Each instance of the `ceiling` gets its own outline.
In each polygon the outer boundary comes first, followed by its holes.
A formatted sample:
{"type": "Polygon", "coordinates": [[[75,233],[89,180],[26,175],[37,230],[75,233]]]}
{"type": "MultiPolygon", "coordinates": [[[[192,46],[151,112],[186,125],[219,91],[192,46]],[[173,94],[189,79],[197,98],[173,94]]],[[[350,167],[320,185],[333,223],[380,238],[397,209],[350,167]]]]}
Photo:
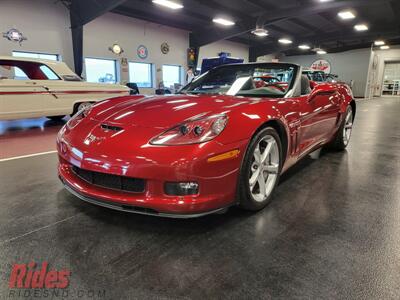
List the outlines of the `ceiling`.
{"type": "Polygon", "coordinates": [[[156,5],[150,0],[126,0],[111,11],[116,13],[191,31],[191,46],[200,46],[223,39],[231,40],[249,45],[252,49],[258,55],[282,52],[288,55],[304,54],[308,52],[297,49],[300,43],[306,43],[314,47],[320,47],[330,52],[335,52],[365,47],[369,47],[373,41],[379,38],[384,39],[390,43],[400,43],[400,0],[334,0],[322,3],[318,0],[287,0],[283,1],[271,0],[180,0],[184,8],[176,11],[156,5]],[[212,23],[212,19],[217,16],[222,16],[234,20],[236,24],[232,27],[228,28],[212,23]],[[343,9],[352,9],[356,12],[357,18],[353,20],[344,21],[338,18],[337,13],[343,9]],[[250,33],[258,23],[269,31],[269,36],[264,38],[257,37],[250,33]],[[366,22],[369,26],[369,30],[365,32],[357,32],[352,28],[358,22],[366,22]],[[279,44],[277,40],[283,37],[288,37],[295,42],[288,46],[279,44]]]}

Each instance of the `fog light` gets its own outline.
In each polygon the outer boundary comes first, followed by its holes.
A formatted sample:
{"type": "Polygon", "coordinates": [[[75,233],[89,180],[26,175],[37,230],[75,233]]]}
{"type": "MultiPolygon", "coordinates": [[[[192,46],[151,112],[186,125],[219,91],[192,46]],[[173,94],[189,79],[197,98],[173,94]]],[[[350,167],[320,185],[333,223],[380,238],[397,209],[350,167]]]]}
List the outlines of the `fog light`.
{"type": "Polygon", "coordinates": [[[189,195],[193,195],[198,194],[199,188],[199,187],[198,183],[194,182],[169,182],[165,183],[165,192],[167,195],[180,196],[189,195]]]}

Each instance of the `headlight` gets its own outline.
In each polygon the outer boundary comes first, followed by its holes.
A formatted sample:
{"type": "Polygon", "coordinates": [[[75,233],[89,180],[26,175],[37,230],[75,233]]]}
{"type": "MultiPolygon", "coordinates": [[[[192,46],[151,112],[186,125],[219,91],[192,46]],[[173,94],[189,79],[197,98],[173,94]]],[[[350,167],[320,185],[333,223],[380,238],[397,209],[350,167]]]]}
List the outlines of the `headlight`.
{"type": "Polygon", "coordinates": [[[68,129],[72,129],[83,119],[90,113],[91,109],[91,107],[86,107],[88,108],[85,108],[76,113],[67,123],[66,126],[67,124],[68,129]]]}
{"type": "Polygon", "coordinates": [[[149,144],[158,145],[163,145],[167,146],[176,145],[183,145],[201,143],[211,140],[218,136],[222,132],[226,126],[228,120],[227,116],[223,115],[218,115],[187,122],[174,127],[151,140],[149,144]]]}

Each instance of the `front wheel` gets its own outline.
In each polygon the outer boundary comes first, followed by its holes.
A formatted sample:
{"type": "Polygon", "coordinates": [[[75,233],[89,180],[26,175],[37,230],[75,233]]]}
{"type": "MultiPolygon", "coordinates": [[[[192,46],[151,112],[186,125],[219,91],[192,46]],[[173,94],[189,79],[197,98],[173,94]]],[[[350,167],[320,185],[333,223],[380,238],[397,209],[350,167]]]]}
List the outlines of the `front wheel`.
{"type": "Polygon", "coordinates": [[[282,147],[280,138],[276,131],[270,127],[266,127],[256,134],[250,143],[242,164],[238,186],[239,206],[245,209],[254,211],[263,209],[270,201],[272,194],[279,180],[282,163],[282,147]]]}
{"type": "Polygon", "coordinates": [[[94,104],[91,102],[83,102],[75,105],[74,111],[72,115],[74,115],[78,112],[87,108],[91,107],[94,104]]]}
{"type": "Polygon", "coordinates": [[[351,106],[349,105],[346,110],[346,112],[344,118],[332,143],[331,146],[334,150],[340,151],[344,150],[347,146],[350,140],[351,135],[353,126],[353,111],[351,106]]]}

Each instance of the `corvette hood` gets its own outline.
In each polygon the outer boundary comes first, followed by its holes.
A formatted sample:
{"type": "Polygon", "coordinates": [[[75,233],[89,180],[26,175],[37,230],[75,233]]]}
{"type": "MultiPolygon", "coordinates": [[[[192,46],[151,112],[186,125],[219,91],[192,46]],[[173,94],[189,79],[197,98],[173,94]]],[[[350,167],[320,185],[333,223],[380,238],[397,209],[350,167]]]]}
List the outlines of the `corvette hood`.
{"type": "Polygon", "coordinates": [[[174,95],[172,96],[158,96],[139,99],[128,100],[109,107],[100,105],[94,107],[89,116],[96,121],[117,125],[126,126],[133,125],[145,127],[162,128],[169,128],[187,120],[216,114],[227,113],[236,108],[256,102],[257,99],[242,98],[229,96],[211,95],[203,95],[199,96],[189,95],[174,95]]]}

